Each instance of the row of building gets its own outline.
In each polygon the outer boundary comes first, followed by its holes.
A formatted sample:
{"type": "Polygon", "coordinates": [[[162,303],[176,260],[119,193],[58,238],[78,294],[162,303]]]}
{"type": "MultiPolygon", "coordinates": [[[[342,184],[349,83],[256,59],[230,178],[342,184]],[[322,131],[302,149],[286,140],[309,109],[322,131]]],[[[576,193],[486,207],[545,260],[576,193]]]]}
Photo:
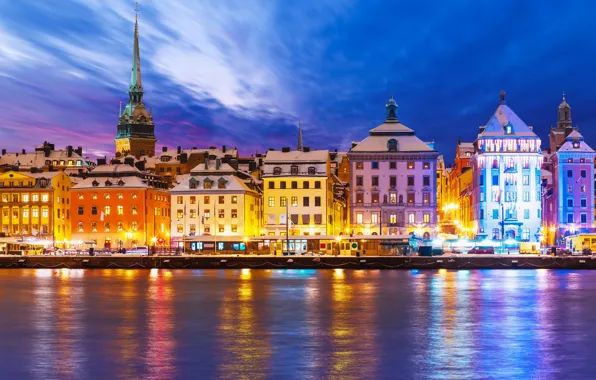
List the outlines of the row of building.
{"type": "Polygon", "coordinates": [[[245,249],[245,243],[253,237],[274,241],[312,236],[331,237],[343,236],[386,237],[389,242],[393,237],[414,236],[426,241],[446,233],[478,240],[548,242],[553,245],[566,234],[592,230],[594,218],[594,153],[571,122],[571,109],[564,97],[559,109],[557,126],[550,131],[550,148],[543,149],[539,136],[506,104],[504,91],[496,110],[486,125],[481,126],[474,142],[457,142],[455,163],[448,168],[434,145],[417,137],[415,131],[400,122],[396,100],[390,99],[385,106],[385,121],[345,152],[311,149],[303,144],[300,126],[296,148],[272,149],[243,158],[236,148],[198,147],[157,150],[153,113],[145,104],[140,62],[138,20],[134,29],[133,60],[128,103],[119,113],[114,157],[91,160],[85,157],[82,147],[59,149],[47,141],[30,152],[2,152],[0,159],[1,226],[4,235],[43,239],[57,245],[93,244],[101,249],[129,248],[140,245],[226,250],[245,249]]]}

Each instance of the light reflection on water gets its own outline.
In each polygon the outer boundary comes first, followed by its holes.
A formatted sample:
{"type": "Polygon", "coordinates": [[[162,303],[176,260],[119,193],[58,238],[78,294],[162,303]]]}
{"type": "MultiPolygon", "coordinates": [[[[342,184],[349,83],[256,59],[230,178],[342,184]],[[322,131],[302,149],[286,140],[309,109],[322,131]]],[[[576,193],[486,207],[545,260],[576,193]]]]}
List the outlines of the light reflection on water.
{"type": "Polygon", "coordinates": [[[596,348],[596,272],[535,270],[504,271],[452,271],[248,270],[111,270],[0,270],[0,357],[2,361],[2,378],[119,379],[221,378],[238,379],[280,378],[313,379],[411,378],[416,379],[457,379],[594,378],[592,354],[596,348]]]}

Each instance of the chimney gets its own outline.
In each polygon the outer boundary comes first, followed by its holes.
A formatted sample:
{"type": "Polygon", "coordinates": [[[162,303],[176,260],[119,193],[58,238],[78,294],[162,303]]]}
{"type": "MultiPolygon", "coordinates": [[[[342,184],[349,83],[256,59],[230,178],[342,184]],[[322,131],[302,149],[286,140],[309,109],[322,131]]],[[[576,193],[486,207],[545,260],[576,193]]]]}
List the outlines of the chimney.
{"type": "Polygon", "coordinates": [[[68,157],[72,157],[73,150],[73,146],[67,146],[67,155],[68,157]]]}
{"type": "Polygon", "coordinates": [[[180,154],[182,150],[180,145],[179,147],[178,145],[177,150],[177,154],[180,154]]]}
{"type": "Polygon", "coordinates": [[[82,146],[78,146],[75,152],[80,156],[82,157],[83,155],[83,150],[82,146]]]}
{"type": "Polygon", "coordinates": [[[222,152],[225,153],[226,151],[226,147],[224,144],[222,147],[222,152]]]}
{"type": "Polygon", "coordinates": [[[209,149],[211,150],[215,150],[218,148],[214,146],[210,146],[209,149]]]}
{"type": "Polygon", "coordinates": [[[305,147],[307,146],[303,147],[303,152],[310,152],[310,147],[305,147]]]}
{"type": "Polygon", "coordinates": [[[269,148],[268,151],[275,151],[275,149],[273,148],[269,148]]]}
{"type": "Polygon", "coordinates": [[[6,155],[6,149],[2,149],[2,155],[6,155]]]}
{"type": "Polygon", "coordinates": [[[286,153],[289,152],[290,152],[290,147],[282,147],[282,152],[286,153]]]}
{"type": "Polygon", "coordinates": [[[124,164],[131,166],[134,166],[134,158],[132,157],[125,157],[124,160],[124,164]]]}
{"type": "Polygon", "coordinates": [[[183,153],[179,155],[179,160],[181,164],[185,164],[188,160],[188,157],[187,153],[183,153]]]}
{"type": "Polygon", "coordinates": [[[22,149],[22,154],[26,154],[26,150],[24,149],[22,149]]]}
{"type": "Polygon", "coordinates": [[[167,150],[168,150],[166,146],[163,146],[162,148],[162,152],[167,152],[167,150]]]}
{"type": "Polygon", "coordinates": [[[228,163],[234,170],[238,170],[238,160],[236,159],[230,159],[228,163]]]}
{"type": "Polygon", "coordinates": [[[221,159],[217,158],[216,161],[216,170],[219,170],[221,165],[221,159]]]}
{"type": "Polygon", "coordinates": [[[209,160],[214,160],[218,157],[215,155],[210,155],[208,156],[209,160]]]}
{"type": "Polygon", "coordinates": [[[44,146],[44,155],[45,157],[49,157],[51,152],[49,148],[50,147],[44,146]]]}
{"type": "Polygon", "coordinates": [[[97,164],[98,166],[102,165],[106,165],[107,161],[106,157],[102,158],[98,158],[97,160],[97,164]]]}

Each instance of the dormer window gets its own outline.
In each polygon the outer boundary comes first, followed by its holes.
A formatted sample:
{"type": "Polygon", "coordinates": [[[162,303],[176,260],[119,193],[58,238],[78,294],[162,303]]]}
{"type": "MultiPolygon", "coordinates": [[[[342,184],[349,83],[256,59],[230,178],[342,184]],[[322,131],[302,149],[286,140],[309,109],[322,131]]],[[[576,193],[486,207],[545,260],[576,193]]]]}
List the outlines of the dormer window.
{"type": "Polygon", "coordinates": [[[211,179],[206,178],[204,181],[204,189],[211,189],[213,181],[209,180],[211,179]]]}
{"type": "Polygon", "coordinates": [[[575,149],[579,149],[580,147],[580,141],[576,140],[577,141],[573,141],[573,148],[575,149]]]}
{"type": "Polygon", "coordinates": [[[92,182],[92,186],[96,187],[99,186],[99,182],[95,180],[92,182]]]}
{"type": "Polygon", "coordinates": [[[388,151],[392,152],[396,152],[398,149],[398,143],[396,139],[390,139],[387,144],[388,150],[388,151]]]}
{"type": "Polygon", "coordinates": [[[513,127],[511,123],[509,123],[504,126],[505,130],[505,134],[509,135],[513,134],[513,127]]]}
{"type": "Polygon", "coordinates": [[[108,180],[105,181],[105,186],[112,186],[112,182],[108,180]]]}
{"type": "Polygon", "coordinates": [[[308,174],[311,175],[315,175],[316,170],[315,167],[309,167],[308,170],[308,174]]]}
{"type": "Polygon", "coordinates": [[[118,186],[124,186],[125,183],[121,178],[118,182],[118,186]]]}
{"type": "Polygon", "coordinates": [[[280,175],[282,171],[281,167],[274,167],[273,172],[274,175],[280,175]]]}
{"type": "Polygon", "coordinates": [[[292,165],[291,168],[291,174],[293,175],[297,175],[298,173],[298,166],[296,165],[292,165]]]}
{"type": "Polygon", "coordinates": [[[225,189],[227,182],[224,178],[220,178],[218,181],[218,189],[225,189]]]}
{"type": "Polygon", "coordinates": [[[196,189],[198,184],[198,182],[195,178],[191,178],[189,181],[189,188],[192,189],[196,189]]]}

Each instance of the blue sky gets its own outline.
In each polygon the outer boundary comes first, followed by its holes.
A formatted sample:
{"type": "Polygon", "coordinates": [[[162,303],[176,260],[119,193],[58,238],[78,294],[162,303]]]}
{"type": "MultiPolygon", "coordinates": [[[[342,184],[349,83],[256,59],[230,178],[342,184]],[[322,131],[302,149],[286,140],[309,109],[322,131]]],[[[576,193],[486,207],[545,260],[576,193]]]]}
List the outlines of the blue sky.
{"type": "MultiPolygon", "coordinates": [[[[146,103],[153,107],[159,146],[238,146],[243,155],[296,144],[296,121],[303,120],[305,146],[346,150],[352,141],[364,139],[369,129],[383,121],[385,101],[393,95],[400,106],[399,118],[425,140],[435,140],[437,148],[451,161],[457,137],[473,142],[480,125],[485,124],[498,104],[500,90],[505,88],[509,105],[542,137],[544,146],[564,90],[571,105],[574,124],[578,124],[588,143],[596,146],[596,69],[596,26],[592,19],[596,6],[584,1],[562,3],[558,1],[391,1],[305,0],[297,2],[266,0],[210,1],[196,0],[156,0],[140,2],[140,44],[146,103]]],[[[0,0],[0,145],[8,150],[29,149],[45,140],[63,145],[83,145],[88,154],[112,155],[120,101],[126,101],[131,62],[135,1],[121,0],[0,0]]]]}

